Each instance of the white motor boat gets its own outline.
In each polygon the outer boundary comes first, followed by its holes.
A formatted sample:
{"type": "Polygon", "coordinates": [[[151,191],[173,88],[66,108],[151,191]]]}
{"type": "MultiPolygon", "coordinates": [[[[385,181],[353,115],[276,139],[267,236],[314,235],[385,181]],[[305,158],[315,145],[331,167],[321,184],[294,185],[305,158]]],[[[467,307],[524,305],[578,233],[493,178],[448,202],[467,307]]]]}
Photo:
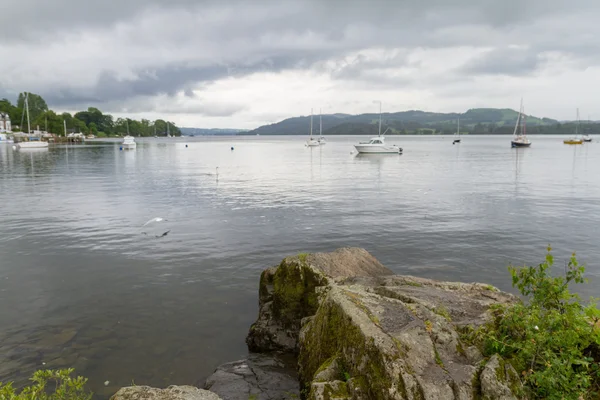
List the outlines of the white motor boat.
{"type": "Polygon", "coordinates": [[[359,144],[354,146],[358,153],[369,154],[367,153],[378,154],[387,154],[385,153],[394,154],[401,154],[403,150],[396,145],[386,145],[384,136],[386,132],[391,128],[388,127],[381,135],[381,122],[382,124],[381,115],[382,115],[381,108],[381,103],[379,100],[380,108],[379,131],[378,136],[371,138],[369,142],[359,142],[359,144]]]}
{"type": "Polygon", "coordinates": [[[131,150],[136,149],[136,142],[135,142],[133,137],[128,135],[126,136],[125,136],[121,146],[123,150],[131,150]]]}
{"type": "Polygon", "coordinates": [[[47,148],[48,146],[48,142],[36,140],[36,141],[21,142],[16,145],[18,149],[40,148],[47,148]]]}
{"type": "Polygon", "coordinates": [[[582,138],[583,141],[586,142],[592,142],[592,137],[591,137],[588,135],[584,135],[582,138]]]}
{"type": "Polygon", "coordinates": [[[354,146],[358,153],[380,153],[378,154],[387,153],[393,153],[398,154],[402,153],[402,149],[396,145],[389,145],[385,144],[385,136],[372,137],[369,142],[361,142],[354,146]]]}

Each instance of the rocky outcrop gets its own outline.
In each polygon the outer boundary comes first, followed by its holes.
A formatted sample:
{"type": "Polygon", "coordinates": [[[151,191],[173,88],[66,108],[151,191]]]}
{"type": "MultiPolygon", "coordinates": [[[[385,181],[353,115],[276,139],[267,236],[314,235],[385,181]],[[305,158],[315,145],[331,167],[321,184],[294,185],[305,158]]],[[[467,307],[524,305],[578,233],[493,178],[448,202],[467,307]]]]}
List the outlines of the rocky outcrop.
{"type": "Polygon", "coordinates": [[[146,386],[123,387],[111,397],[111,400],[222,400],[219,396],[214,393],[191,386],[171,386],[166,389],[159,389],[146,386]]]}
{"type": "Polygon", "coordinates": [[[328,254],[302,255],[286,258],[279,266],[263,271],[260,285],[260,313],[248,336],[247,342],[251,351],[277,350],[297,353],[302,398],[314,399],[514,399],[519,385],[518,374],[498,358],[486,361],[479,350],[461,340],[461,333],[485,323],[491,316],[490,305],[515,301],[514,297],[488,285],[444,282],[393,274],[363,249],[343,249],[328,254]]]}
{"type": "Polygon", "coordinates": [[[288,365],[277,356],[255,354],[251,354],[247,359],[225,364],[219,367],[206,381],[205,389],[210,390],[226,400],[286,400],[299,398],[299,387],[295,365],[288,365]]]}
{"type": "Polygon", "coordinates": [[[330,253],[301,254],[285,258],[279,266],[266,269],[261,275],[259,290],[259,318],[251,327],[246,340],[249,350],[256,352],[269,352],[276,351],[297,352],[297,341],[302,319],[315,314],[318,306],[318,288],[323,288],[336,281],[350,277],[391,275],[392,271],[386,268],[364,249],[354,248],[343,248],[330,253]]]}

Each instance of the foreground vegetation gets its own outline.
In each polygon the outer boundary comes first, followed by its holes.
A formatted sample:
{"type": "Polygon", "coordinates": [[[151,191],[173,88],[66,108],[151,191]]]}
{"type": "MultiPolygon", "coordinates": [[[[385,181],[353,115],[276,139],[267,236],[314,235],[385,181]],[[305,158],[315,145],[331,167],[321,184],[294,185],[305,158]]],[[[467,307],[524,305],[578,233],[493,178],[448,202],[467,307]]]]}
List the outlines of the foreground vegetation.
{"type": "Polygon", "coordinates": [[[81,132],[85,134],[93,134],[99,137],[121,136],[127,134],[127,127],[132,136],[154,136],[156,131],[157,136],[166,136],[168,123],[170,135],[180,136],[182,131],[173,123],[159,119],[152,122],[146,119],[138,120],[127,118],[115,118],[109,114],[103,114],[99,109],[91,107],[84,111],[78,112],[72,115],[66,112],[59,114],[49,109],[44,99],[39,95],[32,93],[20,93],[15,106],[7,99],[0,99],[0,112],[8,113],[14,131],[27,130],[26,119],[22,118],[25,104],[25,96],[28,95],[31,129],[38,126],[42,129],[47,128],[48,132],[56,134],[63,134],[65,121],[68,132],[81,132]]]}
{"type": "Polygon", "coordinates": [[[14,389],[11,383],[5,384],[0,383],[0,400],[91,400],[93,394],[85,389],[87,379],[79,376],[75,378],[71,376],[75,370],[67,369],[65,370],[42,370],[36,371],[31,379],[32,384],[18,391],[14,389]]]}
{"type": "Polygon", "coordinates": [[[600,313],[594,301],[584,304],[578,295],[570,291],[570,285],[584,283],[584,269],[573,254],[560,276],[552,276],[551,271],[554,261],[549,249],[544,262],[535,267],[509,268],[514,285],[526,300],[512,305],[495,306],[493,322],[480,328],[472,337],[487,357],[497,353],[511,364],[520,375],[524,388],[519,397],[546,399],[576,399],[597,398],[600,394],[600,313]]]}

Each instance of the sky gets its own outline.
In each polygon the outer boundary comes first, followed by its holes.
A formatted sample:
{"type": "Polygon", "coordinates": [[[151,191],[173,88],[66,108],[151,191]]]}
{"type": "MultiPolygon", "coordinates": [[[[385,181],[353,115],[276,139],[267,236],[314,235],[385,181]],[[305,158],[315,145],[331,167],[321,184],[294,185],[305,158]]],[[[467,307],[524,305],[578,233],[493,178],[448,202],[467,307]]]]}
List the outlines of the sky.
{"type": "Polygon", "coordinates": [[[186,127],[251,129],[295,116],[321,113],[377,113],[381,100],[384,112],[416,109],[435,112],[460,112],[479,107],[518,108],[522,96],[527,114],[558,119],[574,119],[579,107],[582,119],[600,119],[600,3],[596,0],[372,0],[368,1],[344,0],[195,0],[0,0],[0,97],[14,101],[21,90],[41,94],[53,110],[73,112],[93,107],[114,115],[149,119],[164,118],[186,127]]]}

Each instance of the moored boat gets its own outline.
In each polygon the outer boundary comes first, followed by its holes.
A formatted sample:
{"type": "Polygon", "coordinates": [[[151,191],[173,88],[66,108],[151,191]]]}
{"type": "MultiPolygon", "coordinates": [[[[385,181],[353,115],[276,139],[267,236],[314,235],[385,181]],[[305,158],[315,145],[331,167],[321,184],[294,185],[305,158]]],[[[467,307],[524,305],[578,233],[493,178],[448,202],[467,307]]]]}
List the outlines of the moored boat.
{"type": "Polygon", "coordinates": [[[524,112],[523,100],[521,98],[521,104],[512,138],[511,143],[511,148],[530,147],[532,142],[527,138],[526,133],[526,116],[524,112]]]}

